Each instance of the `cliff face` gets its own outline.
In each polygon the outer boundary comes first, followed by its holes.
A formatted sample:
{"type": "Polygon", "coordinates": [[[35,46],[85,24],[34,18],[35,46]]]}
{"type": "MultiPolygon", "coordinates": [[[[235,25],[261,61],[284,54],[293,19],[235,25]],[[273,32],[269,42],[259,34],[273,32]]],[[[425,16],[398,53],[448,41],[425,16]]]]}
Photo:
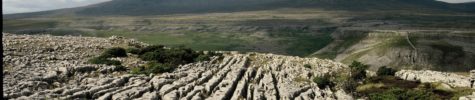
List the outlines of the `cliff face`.
{"type": "MultiPolygon", "coordinates": [[[[121,46],[142,46],[147,45],[140,42],[118,38],[113,38],[107,39],[101,38],[39,35],[32,36],[28,35],[14,35],[4,33],[2,39],[4,51],[3,68],[4,82],[3,86],[4,98],[17,99],[45,99],[49,98],[70,99],[185,99],[238,99],[242,98],[253,99],[350,99],[353,98],[340,90],[334,91],[327,89],[320,89],[310,79],[331,72],[342,72],[347,66],[340,63],[314,58],[303,58],[270,54],[249,53],[245,54],[241,54],[234,52],[227,52],[222,59],[215,58],[209,61],[188,64],[179,66],[174,72],[155,75],[132,75],[114,66],[87,64],[87,59],[97,55],[106,48],[121,46]],[[304,67],[307,64],[312,67],[304,67]]],[[[124,62],[123,64],[127,69],[146,63],[137,59],[125,58],[117,58],[124,62]]]]}
{"type": "Polygon", "coordinates": [[[346,63],[350,63],[354,60],[372,65],[372,70],[376,70],[379,66],[389,66],[394,68],[409,69],[425,69],[449,71],[465,71],[473,69],[475,64],[473,61],[475,60],[475,38],[472,34],[473,32],[447,31],[399,30],[401,31],[374,31],[340,30],[332,34],[337,40],[323,49],[315,53],[315,55],[334,54],[334,60],[346,63]]]}

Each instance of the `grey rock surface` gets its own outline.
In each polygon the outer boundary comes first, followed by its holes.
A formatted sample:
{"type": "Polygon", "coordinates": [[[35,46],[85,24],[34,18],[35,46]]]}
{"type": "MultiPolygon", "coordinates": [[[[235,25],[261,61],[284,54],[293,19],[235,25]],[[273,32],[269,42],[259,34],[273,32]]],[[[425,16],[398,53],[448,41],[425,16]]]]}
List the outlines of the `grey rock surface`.
{"type": "MultiPolygon", "coordinates": [[[[102,38],[38,35],[16,35],[4,33],[2,39],[4,50],[4,72],[3,97],[11,99],[67,99],[132,100],[154,100],[158,99],[171,100],[187,100],[248,99],[292,100],[297,99],[302,100],[341,99],[348,100],[353,98],[341,90],[335,91],[318,88],[316,83],[309,81],[302,82],[294,80],[298,78],[308,80],[321,75],[332,72],[338,72],[348,66],[328,60],[313,58],[305,58],[268,54],[252,53],[240,54],[236,52],[225,52],[224,58],[214,58],[210,61],[199,62],[179,66],[176,70],[170,73],[163,73],[155,75],[132,75],[113,66],[86,64],[87,60],[101,53],[103,49],[124,45],[147,45],[142,43],[117,37],[112,37],[108,39],[102,38]],[[311,68],[304,67],[305,64],[310,64],[311,68]]],[[[116,58],[121,61],[130,63],[122,64],[127,67],[141,63],[141,61],[133,60],[126,58],[116,58]]]]}
{"type": "Polygon", "coordinates": [[[471,87],[470,77],[466,76],[459,75],[452,73],[442,72],[426,70],[417,71],[415,70],[403,70],[396,72],[396,76],[402,79],[415,81],[419,81],[425,83],[439,82],[447,84],[453,87],[471,87]]]}

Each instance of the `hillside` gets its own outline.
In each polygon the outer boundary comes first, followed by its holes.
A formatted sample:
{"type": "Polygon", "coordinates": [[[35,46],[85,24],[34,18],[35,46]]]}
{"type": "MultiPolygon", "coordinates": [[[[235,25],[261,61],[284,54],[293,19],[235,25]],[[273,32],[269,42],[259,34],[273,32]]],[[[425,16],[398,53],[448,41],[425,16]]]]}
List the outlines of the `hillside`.
{"type": "Polygon", "coordinates": [[[344,31],[333,34],[336,40],[324,48],[313,54],[316,57],[333,59],[336,61],[346,63],[350,63],[354,60],[364,62],[373,66],[371,69],[375,70],[381,66],[388,66],[400,69],[412,69],[421,70],[426,69],[442,71],[449,71],[454,72],[470,70],[474,69],[473,65],[475,65],[473,61],[475,56],[475,36],[473,31],[468,31],[418,30],[381,30],[367,31],[356,36],[351,34],[357,32],[347,32],[352,30],[346,30],[346,32],[344,31]]]}
{"type": "Polygon", "coordinates": [[[449,71],[464,71],[474,68],[474,49],[475,19],[472,8],[474,3],[451,4],[430,0],[282,0],[262,0],[256,1],[252,0],[115,0],[99,4],[82,7],[32,13],[4,15],[2,31],[17,34],[49,34],[62,36],[66,35],[98,37],[109,37],[114,35],[132,38],[151,44],[161,44],[172,47],[184,46],[199,50],[235,51],[271,53],[304,57],[314,57],[331,59],[348,64],[354,60],[373,65],[372,70],[382,66],[387,66],[395,68],[426,69],[449,71]],[[417,51],[404,40],[409,40],[417,51]],[[399,33],[409,33],[408,35],[399,35],[399,33]],[[380,34],[384,36],[373,37],[380,34]]]}
{"type": "Polygon", "coordinates": [[[28,18],[42,16],[62,16],[66,15],[83,16],[116,16],[120,15],[137,16],[163,15],[176,14],[210,13],[236,12],[245,11],[267,10],[282,8],[316,8],[332,10],[366,11],[376,10],[380,11],[389,10],[407,10],[430,11],[452,11],[473,12],[475,9],[471,6],[475,5],[473,3],[457,4],[452,4],[431,0],[416,0],[418,1],[410,0],[261,0],[257,1],[253,0],[113,0],[108,2],[82,7],[41,12],[21,14],[14,14],[4,16],[8,19],[13,18],[28,18]]]}

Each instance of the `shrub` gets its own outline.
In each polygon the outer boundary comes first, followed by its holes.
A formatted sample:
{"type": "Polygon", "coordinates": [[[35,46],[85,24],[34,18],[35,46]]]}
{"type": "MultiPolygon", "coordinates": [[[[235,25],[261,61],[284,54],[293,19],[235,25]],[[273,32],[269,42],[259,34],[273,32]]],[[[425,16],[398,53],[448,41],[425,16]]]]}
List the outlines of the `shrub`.
{"type": "Polygon", "coordinates": [[[333,88],[335,86],[335,82],[334,84],[330,79],[331,76],[328,74],[324,74],[326,75],[320,77],[316,77],[312,80],[316,83],[317,83],[317,86],[322,89],[326,88],[328,86],[329,88],[333,88]]]}
{"type": "Polygon", "coordinates": [[[157,51],[153,52],[147,52],[139,56],[140,59],[147,61],[154,61],[163,62],[163,58],[165,58],[163,54],[161,52],[157,51]]]}
{"type": "Polygon", "coordinates": [[[360,63],[362,62],[353,61],[351,65],[349,66],[351,70],[351,78],[358,81],[359,80],[364,80],[362,79],[366,78],[366,69],[370,66],[360,63]]]}
{"type": "Polygon", "coordinates": [[[306,68],[310,68],[313,67],[309,64],[305,64],[304,67],[306,68]]]}
{"type": "Polygon", "coordinates": [[[380,76],[394,76],[396,72],[397,71],[391,68],[389,68],[385,66],[381,67],[377,70],[377,75],[380,76]]]}
{"type": "Polygon", "coordinates": [[[206,61],[210,60],[210,56],[208,55],[200,55],[194,59],[196,60],[194,61],[206,61]]]}
{"type": "Polygon", "coordinates": [[[159,73],[172,72],[175,68],[175,66],[171,64],[165,64],[154,62],[150,62],[148,63],[144,66],[136,67],[132,68],[130,72],[132,74],[148,74],[155,73],[153,74],[159,73]]]}
{"type": "Polygon", "coordinates": [[[191,49],[187,48],[174,48],[172,49],[166,51],[168,52],[165,52],[165,57],[167,58],[163,60],[166,61],[162,63],[165,63],[177,64],[182,64],[191,63],[195,61],[195,58],[199,56],[200,55],[191,49]]]}
{"type": "Polygon", "coordinates": [[[140,53],[140,49],[136,48],[132,48],[134,47],[130,48],[127,48],[126,52],[127,50],[127,53],[135,54],[139,54],[140,53]]]}
{"type": "Polygon", "coordinates": [[[104,58],[115,57],[125,57],[127,56],[126,51],[125,49],[118,47],[113,47],[115,48],[110,48],[105,51],[101,56],[106,57],[104,58]]]}
{"type": "Polygon", "coordinates": [[[354,93],[355,92],[357,87],[358,87],[358,82],[357,82],[354,80],[350,79],[348,80],[344,82],[343,81],[342,88],[342,89],[349,93],[354,93]]]}
{"type": "Polygon", "coordinates": [[[154,73],[160,73],[171,72],[176,68],[171,64],[165,64],[154,62],[149,62],[146,67],[145,69],[147,74],[154,73]]]}
{"type": "Polygon", "coordinates": [[[99,64],[114,65],[121,65],[121,62],[116,60],[110,60],[104,57],[100,56],[98,57],[96,57],[89,60],[88,62],[94,64],[99,64]]]}
{"type": "Polygon", "coordinates": [[[162,45],[150,45],[152,46],[148,46],[140,50],[141,51],[137,54],[141,55],[147,52],[152,52],[165,50],[163,48],[165,47],[162,45]]]}
{"type": "MultiPolygon", "coordinates": [[[[161,45],[152,45],[139,50],[137,54],[138,54],[140,59],[147,61],[152,61],[142,70],[140,70],[144,73],[157,73],[170,72],[174,70],[176,66],[183,64],[192,63],[198,61],[205,61],[209,60],[213,56],[222,56],[222,54],[213,52],[209,52],[208,54],[204,54],[203,52],[195,52],[194,50],[187,48],[182,47],[166,49],[161,45]],[[145,72],[142,71],[147,71],[145,72]]],[[[137,50],[132,48],[129,49],[130,53],[135,52],[137,52],[137,50]]],[[[137,70],[139,69],[134,69],[137,70]]]]}
{"type": "Polygon", "coordinates": [[[126,71],[128,69],[126,67],[121,65],[117,65],[116,68],[115,72],[116,71],[126,71]]]}
{"type": "Polygon", "coordinates": [[[374,93],[369,95],[369,99],[372,100],[437,100],[437,98],[438,98],[436,94],[430,91],[424,90],[419,90],[415,89],[411,90],[405,89],[396,88],[392,88],[383,92],[374,93]]]}

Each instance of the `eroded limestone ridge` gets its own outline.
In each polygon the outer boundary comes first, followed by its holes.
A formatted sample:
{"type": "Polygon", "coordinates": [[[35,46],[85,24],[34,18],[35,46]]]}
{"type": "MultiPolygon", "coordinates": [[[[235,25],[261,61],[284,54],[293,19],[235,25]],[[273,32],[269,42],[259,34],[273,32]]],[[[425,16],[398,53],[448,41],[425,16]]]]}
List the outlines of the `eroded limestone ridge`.
{"type": "MultiPolygon", "coordinates": [[[[395,76],[405,80],[418,81],[422,82],[423,83],[441,83],[445,84],[444,87],[449,87],[446,89],[451,89],[451,87],[468,87],[474,89],[475,89],[475,70],[471,70],[469,75],[466,76],[453,73],[442,72],[426,70],[402,70],[397,72],[395,76]]],[[[459,100],[474,100],[475,98],[475,92],[474,92],[470,95],[459,97],[459,100]]]]}
{"type": "Polygon", "coordinates": [[[465,76],[452,73],[442,72],[426,70],[419,70],[421,71],[413,70],[401,70],[396,73],[396,76],[401,78],[402,79],[406,80],[419,81],[423,83],[430,83],[439,82],[447,84],[451,86],[452,87],[473,87],[471,81],[472,80],[470,76],[465,76]]]}
{"type": "MultiPolygon", "coordinates": [[[[226,52],[223,58],[216,57],[209,61],[188,64],[179,66],[174,72],[155,75],[132,75],[125,71],[118,71],[115,66],[86,64],[87,59],[98,55],[106,48],[120,46],[147,45],[136,41],[118,38],[104,38],[82,37],[35,35],[16,35],[3,33],[2,39],[4,51],[3,68],[4,81],[3,97],[13,99],[82,99],[123,100],[136,99],[141,100],[154,99],[175,100],[179,99],[186,100],[190,99],[197,100],[207,99],[211,100],[222,99],[266,99],[275,100],[282,99],[286,100],[301,99],[343,99],[347,100],[353,98],[341,90],[321,89],[310,79],[331,72],[342,73],[347,66],[340,63],[314,58],[303,58],[270,54],[251,53],[241,54],[234,52],[226,52]],[[304,67],[307,63],[310,67],[304,67]]],[[[127,66],[137,64],[143,64],[143,61],[130,61],[123,64],[127,66]]]]}

